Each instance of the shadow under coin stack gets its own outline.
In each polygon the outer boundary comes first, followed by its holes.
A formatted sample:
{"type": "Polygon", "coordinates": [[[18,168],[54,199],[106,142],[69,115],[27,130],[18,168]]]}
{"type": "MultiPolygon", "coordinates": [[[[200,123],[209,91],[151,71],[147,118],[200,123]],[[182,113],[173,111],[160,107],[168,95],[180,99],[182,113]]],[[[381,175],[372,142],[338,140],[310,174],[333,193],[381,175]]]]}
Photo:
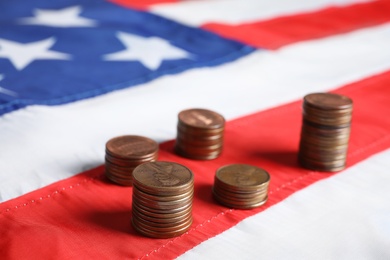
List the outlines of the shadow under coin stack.
{"type": "Polygon", "coordinates": [[[243,164],[233,164],[219,168],[216,173],[213,189],[213,196],[219,203],[230,208],[243,209],[249,209],[261,206],[268,200],[268,188],[270,180],[270,176],[267,171],[254,166],[243,164]]]}
{"type": "Polygon", "coordinates": [[[332,172],[339,171],[345,168],[350,131],[350,127],[352,115],[353,101],[348,97],[336,94],[326,93],[314,93],[305,96],[303,106],[303,119],[298,159],[301,165],[306,168],[319,171],[328,171],[332,172]]]}
{"type": "Polygon", "coordinates": [[[206,109],[188,109],[180,112],[178,116],[177,135],[175,146],[176,153],[184,157],[201,160],[208,160],[216,158],[221,154],[223,146],[223,142],[225,119],[220,114],[206,109]]]}
{"type": "Polygon", "coordinates": [[[169,238],[181,235],[189,229],[192,223],[192,205],[194,189],[194,177],[192,172],[187,168],[179,164],[171,162],[150,162],[138,166],[133,172],[133,188],[132,219],[133,227],[141,234],[148,237],[159,238],[169,238]]]}
{"type": "Polygon", "coordinates": [[[156,161],[158,157],[158,144],[154,141],[146,137],[131,135],[121,136],[111,139],[106,143],[105,170],[106,177],[115,183],[126,186],[132,186],[132,171],[139,165],[146,162],[156,161]]]}

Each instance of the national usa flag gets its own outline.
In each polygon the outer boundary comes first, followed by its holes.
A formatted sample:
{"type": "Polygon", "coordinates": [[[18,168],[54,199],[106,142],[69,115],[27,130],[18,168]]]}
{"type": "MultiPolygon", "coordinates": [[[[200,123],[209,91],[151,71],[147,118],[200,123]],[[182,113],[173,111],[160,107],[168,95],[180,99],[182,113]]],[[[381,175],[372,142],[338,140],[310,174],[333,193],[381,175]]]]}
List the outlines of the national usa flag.
{"type": "Polygon", "coordinates": [[[276,1],[254,0],[153,0],[146,1],[134,0],[36,0],[32,1],[2,0],[0,7],[0,259],[345,259],[390,259],[390,0],[282,0],[276,1]],[[193,206],[193,224],[186,234],[170,239],[154,239],[141,236],[131,226],[132,187],[124,187],[113,184],[104,177],[104,145],[110,138],[128,134],[141,135],[160,142],[159,160],[177,162],[190,168],[195,176],[195,190],[193,206]],[[302,116],[302,96],[316,92],[331,92],[345,95],[353,99],[354,107],[346,170],[336,173],[327,173],[307,170],[298,165],[297,156],[302,116]],[[223,152],[219,158],[207,161],[185,159],[173,152],[178,112],[189,108],[205,108],[218,112],[227,119],[223,152]],[[211,191],[215,172],[220,166],[242,162],[264,168],[271,176],[268,201],[264,206],[250,210],[236,210],[219,205],[213,200],[211,191]]]}

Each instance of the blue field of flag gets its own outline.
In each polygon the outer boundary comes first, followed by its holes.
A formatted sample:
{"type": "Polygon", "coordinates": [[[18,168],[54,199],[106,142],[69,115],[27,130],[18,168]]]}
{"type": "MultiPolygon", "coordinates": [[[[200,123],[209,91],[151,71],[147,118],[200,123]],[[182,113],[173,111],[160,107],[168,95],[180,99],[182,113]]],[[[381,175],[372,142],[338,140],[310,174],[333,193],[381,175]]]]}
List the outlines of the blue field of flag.
{"type": "Polygon", "coordinates": [[[193,68],[217,65],[237,59],[253,51],[253,48],[223,38],[198,28],[191,28],[149,13],[124,8],[108,2],[84,0],[78,1],[30,1],[14,0],[0,2],[0,115],[33,104],[56,105],[91,97],[115,90],[140,84],[166,74],[178,73],[193,68]]]}

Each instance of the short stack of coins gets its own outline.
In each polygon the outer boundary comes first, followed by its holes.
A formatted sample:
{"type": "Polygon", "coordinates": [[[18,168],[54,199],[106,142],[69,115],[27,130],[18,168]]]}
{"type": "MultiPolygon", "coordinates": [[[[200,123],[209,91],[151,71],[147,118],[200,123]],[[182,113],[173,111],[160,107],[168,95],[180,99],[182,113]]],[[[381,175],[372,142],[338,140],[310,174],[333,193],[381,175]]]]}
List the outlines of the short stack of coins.
{"type": "Polygon", "coordinates": [[[158,145],[155,141],[145,137],[133,135],[127,135],[125,136],[120,136],[109,140],[106,144],[105,167],[105,174],[108,179],[118,184],[125,186],[132,186],[132,171],[139,165],[146,162],[156,161],[158,157],[158,145]]]}
{"type": "Polygon", "coordinates": [[[216,158],[221,154],[223,146],[224,131],[225,121],[224,117],[217,113],[206,109],[189,109],[180,112],[178,116],[177,135],[175,147],[176,153],[186,158],[201,160],[208,160],[216,158]]]}
{"type": "Polygon", "coordinates": [[[314,93],[305,96],[303,104],[303,120],[300,140],[299,153],[298,157],[301,165],[306,168],[319,171],[328,171],[332,172],[339,171],[345,168],[347,155],[353,106],[353,101],[348,97],[341,95],[329,93],[314,93]]]}
{"type": "Polygon", "coordinates": [[[270,180],[270,175],[263,169],[255,166],[244,164],[234,164],[230,165],[224,166],[217,170],[215,177],[213,189],[213,197],[221,204],[228,207],[238,209],[250,209],[258,207],[264,204],[268,198],[268,188],[270,180]]]}
{"type": "Polygon", "coordinates": [[[181,235],[189,229],[192,223],[192,205],[194,189],[194,177],[192,172],[184,166],[173,162],[159,162],[161,161],[142,164],[133,171],[132,223],[134,228],[141,234],[148,237],[157,238],[169,238],[181,235]]]}

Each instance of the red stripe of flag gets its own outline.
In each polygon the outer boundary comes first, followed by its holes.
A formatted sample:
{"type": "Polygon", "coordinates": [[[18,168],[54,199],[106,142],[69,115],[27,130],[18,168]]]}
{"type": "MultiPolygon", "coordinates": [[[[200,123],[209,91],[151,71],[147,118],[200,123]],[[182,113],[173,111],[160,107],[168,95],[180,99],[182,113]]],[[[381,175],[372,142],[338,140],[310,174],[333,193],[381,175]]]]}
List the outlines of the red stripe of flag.
{"type": "MultiPolygon", "coordinates": [[[[279,202],[295,192],[319,180],[332,176],[335,173],[323,173],[306,170],[299,167],[297,163],[297,151],[301,121],[301,101],[292,103],[244,117],[227,123],[225,137],[225,150],[220,158],[209,161],[198,161],[186,159],[177,156],[172,152],[173,141],[161,144],[160,156],[159,160],[178,162],[192,169],[195,175],[195,190],[193,210],[194,222],[189,232],[173,239],[154,239],[143,237],[136,233],[130,224],[132,187],[121,187],[110,183],[103,177],[104,167],[102,166],[1,204],[0,209],[1,226],[0,255],[5,258],[24,259],[86,258],[107,259],[114,258],[169,259],[174,258],[200,243],[233,226],[248,216],[258,213],[279,202]],[[269,201],[262,207],[251,210],[232,210],[217,204],[212,198],[211,191],[215,170],[224,164],[245,163],[256,165],[268,170],[271,175],[269,201]]],[[[389,93],[390,71],[346,86],[334,92],[350,96],[354,101],[354,109],[348,163],[348,167],[374,154],[390,147],[390,117],[390,97],[389,93]]]]}
{"type": "Polygon", "coordinates": [[[110,1],[118,4],[123,6],[137,9],[142,10],[147,10],[149,6],[157,4],[168,3],[172,3],[179,2],[179,0],[110,0],[110,1]]]}
{"type": "Polygon", "coordinates": [[[205,29],[209,30],[227,38],[233,39],[252,46],[257,47],[271,49],[276,49],[289,44],[301,41],[315,39],[348,32],[358,29],[378,25],[390,21],[390,1],[384,0],[357,4],[344,7],[332,7],[320,10],[320,11],[281,17],[264,21],[255,22],[236,25],[229,25],[218,23],[211,23],[201,26],[205,29]]]}

